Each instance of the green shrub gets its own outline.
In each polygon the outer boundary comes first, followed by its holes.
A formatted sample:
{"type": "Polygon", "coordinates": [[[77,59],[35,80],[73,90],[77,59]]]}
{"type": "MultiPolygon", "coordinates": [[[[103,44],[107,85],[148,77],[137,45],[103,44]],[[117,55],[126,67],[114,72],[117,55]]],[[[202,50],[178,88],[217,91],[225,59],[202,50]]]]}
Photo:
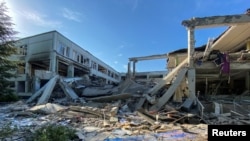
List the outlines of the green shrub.
{"type": "Polygon", "coordinates": [[[10,137],[16,130],[17,132],[17,130],[16,126],[15,128],[11,128],[11,124],[10,126],[11,123],[8,123],[6,124],[1,127],[0,128],[0,140],[10,137]]]}
{"type": "Polygon", "coordinates": [[[75,131],[75,130],[65,126],[60,125],[50,124],[51,125],[46,125],[42,127],[35,131],[35,132],[32,138],[33,141],[67,141],[72,140],[76,138],[75,131]]]}
{"type": "Polygon", "coordinates": [[[3,94],[5,95],[0,95],[0,102],[14,102],[19,100],[19,97],[15,94],[3,94]]]}

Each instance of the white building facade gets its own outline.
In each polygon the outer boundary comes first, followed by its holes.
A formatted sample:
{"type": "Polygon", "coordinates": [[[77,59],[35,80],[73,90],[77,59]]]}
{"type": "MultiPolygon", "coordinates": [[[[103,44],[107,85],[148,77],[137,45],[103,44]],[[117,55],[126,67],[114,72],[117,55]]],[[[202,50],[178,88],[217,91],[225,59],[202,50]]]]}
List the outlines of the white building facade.
{"type": "Polygon", "coordinates": [[[94,75],[102,79],[106,84],[115,83],[119,83],[121,79],[120,73],[115,70],[111,67],[100,60],[87,51],[56,31],[52,31],[40,34],[29,37],[23,38],[17,41],[16,45],[18,54],[14,55],[13,58],[22,62],[18,69],[17,73],[19,77],[12,79],[13,83],[13,87],[19,95],[29,95],[43,85],[43,83],[46,83],[47,81],[41,79],[37,80],[36,76],[37,70],[51,72],[55,74],[59,74],[61,76],[73,78],[74,77],[80,77],[86,75],[94,75]]]}

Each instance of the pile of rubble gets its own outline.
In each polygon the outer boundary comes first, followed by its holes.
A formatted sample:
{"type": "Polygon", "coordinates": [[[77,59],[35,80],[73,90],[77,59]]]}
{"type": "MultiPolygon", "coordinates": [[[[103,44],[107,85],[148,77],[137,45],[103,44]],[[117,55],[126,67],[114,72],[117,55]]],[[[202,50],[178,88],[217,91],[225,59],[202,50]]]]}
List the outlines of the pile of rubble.
{"type": "Polygon", "coordinates": [[[51,124],[55,124],[64,125],[76,129],[76,134],[81,140],[92,141],[99,141],[120,139],[127,140],[137,139],[138,140],[154,140],[185,139],[195,140],[200,139],[206,139],[207,128],[206,124],[185,124],[185,120],[194,117],[194,115],[183,115],[177,111],[173,112],[160,112],[155,118],[146,114],[145,111],[141,111],[131,112],[126,104],[121,107],[121,102],[114,102],[106,104],[104,103],[98,103],[92,102],[81,105],[67,106],[51,103],[33,106],[30,106],[20,100],[19,102],[1,106],[0,111],[0,126],[3,127],[8,123],[11,127],[15,127],[19,129],[17,132],[10,137],[3,139],[4,140],[25,140],[32,133],[44,125],[51,124]],[[167,121],[169,122],[162,122],[167,121]]]}
{"type": "MultiPolygon", "coordinates": [[[[156,83],[141,83],[128,79],[118,85],[90,85],[86,85],[82,79],[64,79],[58,76],[55,76],[27,100],[20,101],[16,103],[2,105],[0,109],[0,127],[4,127],[5,124],[9,123],[11,127],[16,127],[23,130],[18,130],[16,134],[2,140],[23,140],[37,129],[44,125],[53,123],[67,126],[76,129],[76,134],[80,140],[93,141],[135,140],[148,140],[152,141],[163,140],[207,140],[207,124],[249,124],[250,117],[248,109],[244,107],[235,101],[231,102],[220,100],[221,101],[202,100],[190,101],[188,98],[183,100],[183,102],[174,102],[170,100],[166,100],[162,107],[155,108],[158,110],[152,110],[150,107],[156,103],[150,103],[145,94],[158,84],[156,83]],[[228,105],[234,105],[231,109],[228,105]]],[[[157,91],[157,95],[161,95],[169,88],[166,85],[157,91]]],[[[159,103],[160,97],[156,96],[154,101],[159,103]]]]}

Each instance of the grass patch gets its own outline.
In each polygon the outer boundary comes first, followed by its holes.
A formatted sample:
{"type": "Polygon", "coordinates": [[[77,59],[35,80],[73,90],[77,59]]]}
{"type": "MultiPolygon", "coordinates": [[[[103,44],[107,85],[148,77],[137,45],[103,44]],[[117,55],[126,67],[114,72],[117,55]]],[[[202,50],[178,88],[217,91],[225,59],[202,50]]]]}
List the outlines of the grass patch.
{"type": "Polygon", "coordinates": [[[34,135],[33,135],[31,140],[34,141],[67,141],[77,139],[77,136],[75,134],[76,131],[75,130],[65,126],[53,124],[49,124],[51,125],[47,125],[43,126],[37,130],[35,131],[34,135]]]}
{"type": "Polygon", "coordinates": [[[12,136],[15,131],[17,131],[17,128],[16,127],[12,128],[11,127],[11,123],[6,123],[8,124],[3,125],[3,127],[0,127],[0,140],[7,138],[12,136]]]}
{"type": "Polygon", "coordinates": [[[20,98],[15,94],[2,94],[4,95],[0,95],[0,102],[15,102],[19,100],[20,98]]]}

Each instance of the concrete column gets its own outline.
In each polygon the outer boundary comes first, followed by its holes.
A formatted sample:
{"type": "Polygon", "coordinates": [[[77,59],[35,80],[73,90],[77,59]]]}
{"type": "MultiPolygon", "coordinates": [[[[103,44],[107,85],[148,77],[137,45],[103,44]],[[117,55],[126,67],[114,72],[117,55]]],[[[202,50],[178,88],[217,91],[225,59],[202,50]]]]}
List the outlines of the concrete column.
{"type": "Polygon", "coordinates": [[[55,57],[56,63],[55,71],[58,75],[59,65],[59,60],[56,58],[55,57]]]}
{"type": "Polygon", "coordinates": [[[56,72],[57,74],[57,69],[58,65],[57,62],[58,64],[56,56],[56,52],[52,51],[50,54],[50,64],[49,71],[56,72]]]}
{"type": "Polygon", "coordinates": [[[188,74],[188,83],[189,93],[188,93],[190,98],[193,99],[197,98],[196,97],[195,94],[196,96],[195,82],[196,84],[196,74],[194,66],[194,57],[193,59],[195,45],[194,28],[195,27],[188,27],[188,63],[189,67],[188,74]]]}
{"type": "Polygon", "coordinates": [[[25,64],[25,72],[26,76],[25,85],[25,93],[28,93],[29,91],[30,86],[31,72],[30,64],[27,62],[25,64]]]}
{"type": "Polygon", "coordinates": [[[131,62],[129,60],[128,65],[127,70],[128,68],[127,73],[127,77],[130,78],[131,78],[131,68],[130,70],[131,66],[131,62]]]}
{"type": "Polygon", "coordinates": [[[136,68],[136,62],[138,61],[133,61],[133,78],[135,78],[136,68]]]}
{"type": "Polygon", "coordinates": [[[73,64],[69,64],[68,66],[67,73],[67,77],[74,77],[74,65],[73,64]]]}
{"type": "Polygon", "coordinates": [[[188,30],[188,63],[190,68],[193,68],[194,66],[194,59],[193,57],[195,45],[194,28],[194,27],[189,27],[188,30]]]}
{"type": "Polygon", "coordinates": [[[195,86],[196,82],[195,73],[196,73],[194,68],[190,68],[188,71],[188,85],[189,93],[188,93],[190,98],[193,99],[195,99],[196,95],[195,97],[196,94],[196,91],[195,86]]]}
{"type": "Polygon", "coordinates": [[[41,85],[40,78],[36,77],[33,79],[33,85],[34,83],[33,90],[35,92],[36,92],[40,89],[41,85]]]}

